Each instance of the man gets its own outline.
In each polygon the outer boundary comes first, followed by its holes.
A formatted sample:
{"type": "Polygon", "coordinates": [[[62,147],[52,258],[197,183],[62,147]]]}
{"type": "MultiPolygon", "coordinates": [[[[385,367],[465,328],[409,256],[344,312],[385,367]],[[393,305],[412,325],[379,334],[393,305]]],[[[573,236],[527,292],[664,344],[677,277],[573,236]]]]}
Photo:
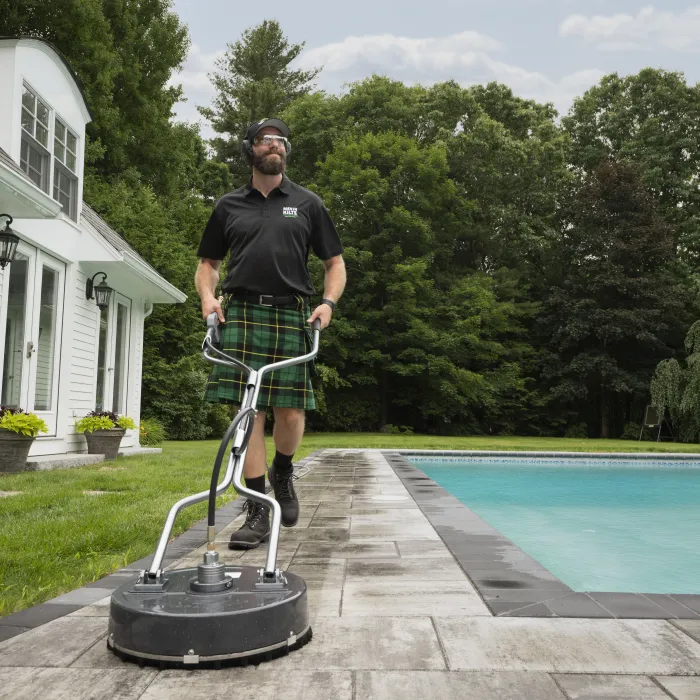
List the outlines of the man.
{"type": "MultiPolygon", "coordinates": [[[[346,279],[342,245],[332,221],[319,196],[289,180],[285,175],[286,163],[291,148],[287,124],[278,119],[264,119],[250,124],[242,144],[242,153],[252,168],[252,177],[246,185],[225,195],[218,201],[203,234],[198,252],[200,259],[195,278],[204,318],[216,311],[221,325],[221,348],[256,369],[267,364],[309,352],[311,340],[310,325],[317,317],[325,329],[344,289],[346,279]],[[320,304],[311,312],[308,299],[315,293],[306,264],[310,248],[325,265],[324,295],[320,304]],[[223,307],[216,295],[221,260],[230,253],[226,277],[222,285],[223,307]]],[[[277,371],[266,377],[259,393],[256,417],[245,460],[244,474],[247,487],[264,494],[267,464],[264,437],[266,407],[273,406],[275,455],[268,474],[282,513],[282,524],[290,528],[298,522],[299,506],[293,484],[293,456],[303,437],[306,410],[314,410],[315,404],[311,380],[314,365],[303,364],[277,371]]],[[[246,523],[231,536],[230,549],[257,548],[269,535],[269,507],[248,500],[246,523]]],[[[241,404],[246,381],[240,371],[214,366],[204,395],[208,401],[241,404]]]]}

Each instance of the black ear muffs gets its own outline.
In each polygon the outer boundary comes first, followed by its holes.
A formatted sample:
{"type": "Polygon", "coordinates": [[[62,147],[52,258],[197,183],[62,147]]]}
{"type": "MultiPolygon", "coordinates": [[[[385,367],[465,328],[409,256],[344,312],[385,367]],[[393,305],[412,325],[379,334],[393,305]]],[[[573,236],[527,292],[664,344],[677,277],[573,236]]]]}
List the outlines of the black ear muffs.
{"type": "MultiPolygon", "coordinates": [[[[252,151],[252,144],[248,139],[244,139],[241,143],[240,150],[243,157],[248,165],[252,165],[253,156],[252,151]]],[[[291,144],[288,139],[285,144],[285,149],[287,160],[291,152],[291,144]]]]}

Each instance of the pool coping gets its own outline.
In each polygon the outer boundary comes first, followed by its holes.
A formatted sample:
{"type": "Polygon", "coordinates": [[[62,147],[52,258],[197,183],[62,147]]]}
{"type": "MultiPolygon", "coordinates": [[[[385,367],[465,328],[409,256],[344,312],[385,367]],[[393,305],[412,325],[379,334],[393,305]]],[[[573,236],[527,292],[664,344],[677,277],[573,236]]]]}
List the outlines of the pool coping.
{"type": "MultiPolygon", "coordinates": [[[[684,594],[657,594],[605,592],[576,592],[409,461],[408,456],[462,456],[595,457],[640,458],[638,453],[595,453],[415,450],[381,450],[382,454],[454,557],[493,615],[503,617],[550,617],[628,619],[700,620],[700,595],[684,594]]],[[[692,457],[700,462],[700,454],[675,454],[675,459],[692,457]]],[[[660,453],[641,453],[659,459],[660,453]]]]}

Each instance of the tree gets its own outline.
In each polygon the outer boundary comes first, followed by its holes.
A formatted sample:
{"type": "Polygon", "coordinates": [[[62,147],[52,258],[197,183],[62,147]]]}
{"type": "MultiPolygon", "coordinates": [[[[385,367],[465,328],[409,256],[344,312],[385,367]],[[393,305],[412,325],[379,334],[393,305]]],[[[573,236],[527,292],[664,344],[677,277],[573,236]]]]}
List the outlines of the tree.
{"type": "Polygon", "coordinates": [[[562,120],[570,134],[572,143],[571,156],[573,165],[590,174],[602,161],[610,158],[632,160],[641,164],[644,182],[659,202],[659,212],[674,228],[674,238],[678,254],[696,269],[700,263],[700,191],[697,184],[700,173],[700,84],[688,85],[682,73],[647,68],[634,75],[621,77],[614,73],[606,76],[575,102],[570,114],[562,120]]]}
{"type": "Polygon", "coordinates": [[[549,380],[551,392],[560,405],[580,411],[599,428],[593,431],[602,437],[610,437],[614,427],[626,422],[633,401],[645,399],[652,373],[659,360],[673,355],[690,300],[687,288],[673,267],[673,230],[658,213],[656,202],[643,183],[643,177],[638,167],[631,163],[608,161],[596,168],[590,177],[584,175],[563,201],[560,219],[560,239],[552,258],[551,288],[539,321],[543,339],[547,338],[552,354],[544,375],[549,380]]]}
{"type": "Polygon", "coordinates": [[[319,169],[316,185],[340,229],[344,244],[349,283],[340,311],[325,338],[323,364],[332,368],[343,384],[325,391],[328,409],[325,425],[338,429],[381,428],[389,424],[402,424],[433,431],[477,432],[488,406],[496,406],[500,395],[513,390],[522,383],[517,366],[518,349],[507,341],[517,323],[512,305],[496,299],[493,280],[482,274],[467,276],[450,269],[449,261],[458,227],[459,199],[450,180],[444,143],[421,147],[414,138],[392,133],[367,134],[337,142],[319,169]]]}
{"type": "Polygon", "coordinates": [[[273,20],[266,20],[260,25],[244,31],[242,38],[233,44],[228,44],[226,52],[216,63],[217,70],[211,77],[217,92],[211,107],[198,107],[201,114],[211,121],[213,129],[223,137],[213,139],[212,143],[219,160],[228,164],[239,181],[248,170],[243,164],[239,151],[242,135],[252,121],[265,117],[276,117],[290,104],[313,89],[313,81],[321,69],[307,71],[290,70],[289,65],[301,52],[305,44],[289,44],[278,22],[273,20]]]}
{"type": "Polygon", "coordinates": [[[675,358],[662,361],[657,367],[650,387],[653,405],[662,416],[669,415],[675,436],[686,442],[697,442],[700,438],[700,322],[696,322],[690,327],[685,340],[685,350],[687,354],[685,370],[675,358]]]}

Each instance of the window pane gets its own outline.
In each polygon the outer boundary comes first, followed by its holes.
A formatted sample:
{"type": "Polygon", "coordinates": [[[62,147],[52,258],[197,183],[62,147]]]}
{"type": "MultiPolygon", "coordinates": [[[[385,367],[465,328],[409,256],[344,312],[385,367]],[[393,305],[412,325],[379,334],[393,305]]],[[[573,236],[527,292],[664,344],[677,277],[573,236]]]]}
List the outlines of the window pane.
{"type": "Polygon", "coordinates": [[[65,136],[66,126],[58,119],[56,119],[55,124],[55,134],[57,139],[64,143],[66,139],[65,136]]]}
{"type": "Polygon", "coordinates": [[[36,356],[37,360],[35,398],[34,406],[35,410],[51,410],[52,406],[54,366],[56,335],[56,319],[59,275],[56,271],[44,265],[42,272],[41,293],[41,304],[39,314],[39,331],[36,356]]]}
{"type": "Polygon", "coordinates": [[[54,149],[55,154],[56,158],[62,162],[65,162],[65,147],[57,140],[55,140],[54,149]]]}
{"type": "Polygon", "coordinates": [[[68,137],[67,144],[68,148],[73,154],[77,154],[77,138],[72,132],[68,131],[68,137]]]}
{"type": "Polygon", "coordinates": [[[22,126],[26,131],[32,135],[34,134],[34,119],[32,115],[24,108],[22,110],[21,120],[22,126]]]}
{"type": "Polygon", "coordinates": [[[48,159],[35,147],[27,140],[23,139],[21,146],[20,166],[34,183],[44,191],[48,191],[48,159]]]}
{"type": "Polygon", "coordinates": [[[21,391],[25,344],[25,321],[27,297],[28,263],[28,258],[17,252],[15,259],[5,273],[9,272],[9,293],[7,303],[7,315],[3,367],[2,390],[0,400],[0,404],[15,407],[28,408],[21,405],[21,391]]]}
{"type": "Polygon", "coordinates": [[[35,137],[37,141],[43,145],[43,146],[48,147],[48,129],[44,127],[44,126],[37,122],[36,125],[36,133],[35,137]]]}
{"type": "Polygon", "coordinates": [[[77,179],[67,174],[59,165],[55,164],[54,173],[54,186],[53,197],[63,205],[63,212],[75,221],[77,208],[77,179]]]}
{"type": "Polygon", "coordinates": [[[128,326],[128,308],[120,303],[118,305],[115,355],[114,378],[113,405],[112,411],[120,414],[125,411],[124,392],[126,385],[128,326]]]}
{"type": "Polygon", "coordinates": [[[34,95],[28,88],[24,87],[23,90],[22,100],[22,104],[28,109],[30,113],[34,114],[36,105],[36,99],[34,95]]]}
{"type": "Polygon", "coordinates": [[[66,164],[74,173],[76,169],[76,157],[68,151],[66,159],[66,164]]]}
{"type": "Polygon", "coordinates": [[[104,411],[104,389],[106,373],[106,346],[109,309],[100,309],[99,345],[98,356],[97,381],[96,402],[96,411],[104,411]]]}
{"type": "Polygon", "coordinates": [[[44,103],[37,99],[37,117],[38,121],[42,123],[48,129],[49,121],[49,109],[44,103]]]}

